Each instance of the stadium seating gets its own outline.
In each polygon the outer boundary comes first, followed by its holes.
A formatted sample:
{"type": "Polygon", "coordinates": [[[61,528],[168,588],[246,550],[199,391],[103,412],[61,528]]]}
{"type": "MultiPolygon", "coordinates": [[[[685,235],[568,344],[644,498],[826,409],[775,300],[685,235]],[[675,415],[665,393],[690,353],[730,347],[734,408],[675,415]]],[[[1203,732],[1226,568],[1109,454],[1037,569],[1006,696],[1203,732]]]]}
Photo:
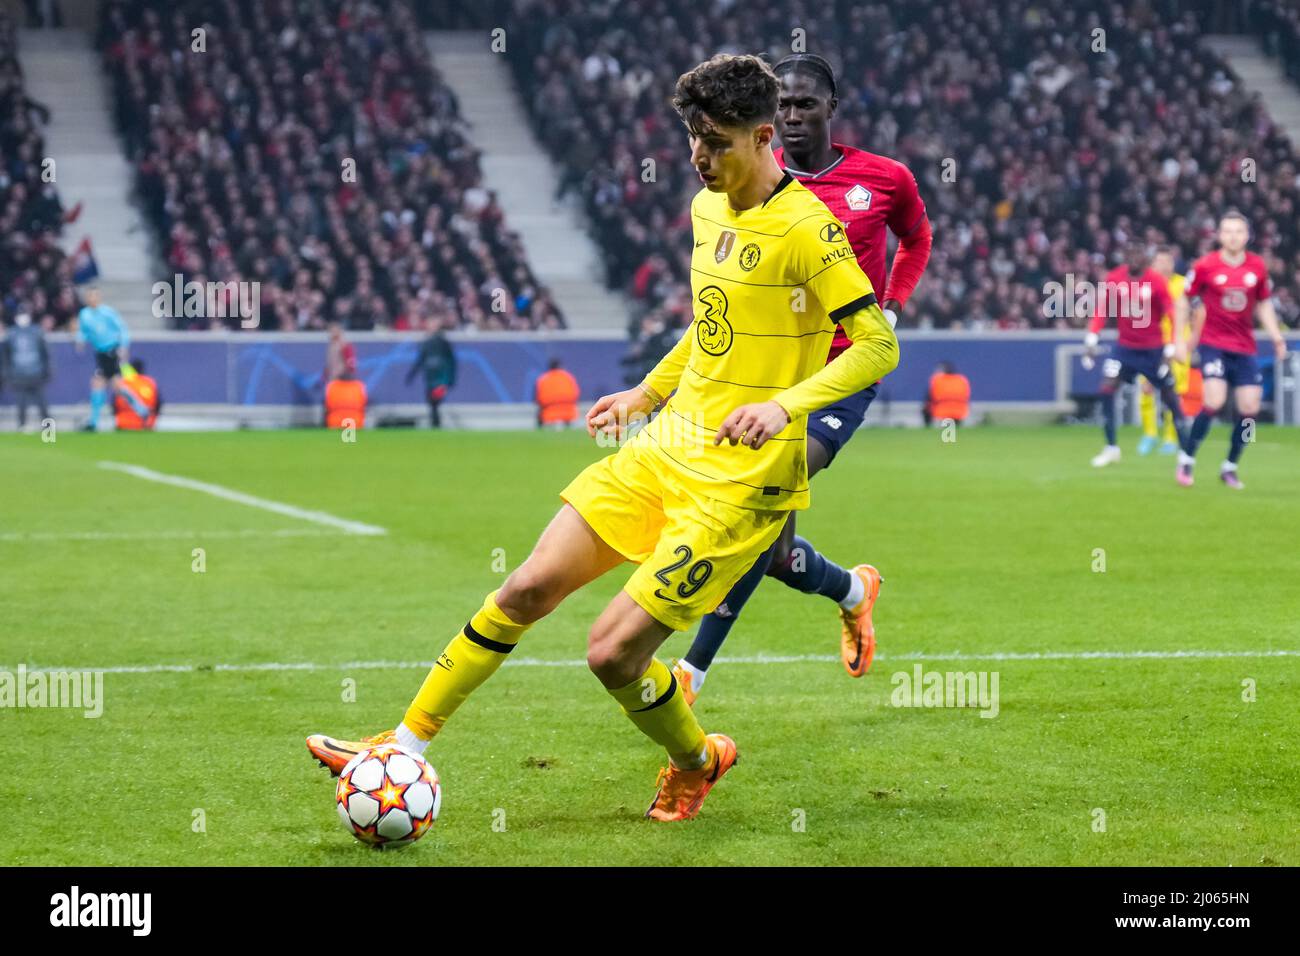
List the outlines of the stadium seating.
{"type": "Polygon", "coordinates": [[[114,89],[116,117],[137,172],[141,197],[170,269],[191,281],[260,281],[262,329],[320,329],[335,319],[354,329],[424,327],[432,321],[452,328],[519,329],[564,327],[563,317],[533,275],[492,194],[481,183],[477,154],[467,137],[454,98],[433,68],[406,2],[361,3],[344,0],[307,4],[237,0],[127,3],[116,0],[102,5],[99,42],[114,89]]]}
{"type": "Polygon", "coordinates": [[[1300,165],[1291,143],[1274,128],[1265,109],[1237,84],[1225,62],[1198,44],[1198,20],[1175,0],[1155,0],[1136,13],[1118,5],[1019,0],[998,3],[943,0],[922,4],[797,4],[752,0],[738,18],[734,4],[660,0],[630,8],[565,0],[513,0],[513,64],[521,90],[536,90],[529,103],[537,134],[566,170],[562,192],[578,192],[605,255],[609,283],[628,287],[639,304],[633,331],[648,317],[642,339],[656,335],[663,322],[687,322],[688,201],[698,184],[685,163],[685,138],[667,103],[676,76],[713,52],[763,52],[773,61],[790,52],[790,44],[759,44],[758,38],[806,37],[807,50],[827,56],[838,69],[841,96],[833,132],[839,140],[895,157],[915,171],[935,229],[931,263],[903,319],[903,326],[979,329],[1079,328],[1087,317],[1047,318],[1043,285],[1072,273],[1079,279],[1099,279],[1129,235],[1176,245],[1182,266],[1210,247],[1217,213],[1236,205],[1254,221],[1254,248],[1266,256],[1278,291],[1279,314],[1288,325],[1300,324],[1300,165]],[[655,159],[656,182],[642,182],[642,162],[655,159]],[[1242,177],[1245,159],[1254,160],[1255,182],[1242,177]]]}
{"type": "Polygon", "coordinates": [[[1256,33],[1261,44],[1267,53],[1278,58],[1285,73],[1295,84],[1300,85],[1300,7],[1290,0],[1260,0],[1248,7],[1252,31],[1256,33]]]}
{"type": "Polygon", "coordinates": [[[0,319],[8,323],[18,311],[30,312],[34,322],[54,327],[66,323],[79,308],[73,287],[71,264],[57,244],[64,224],[64,212],[54,183],[42,181],[42,162],[46,155],[41,128],[48,120],[48,110],[27,96],[17,55],[15,25],[8,15],[0,14],[0,219],[0,319]]]}

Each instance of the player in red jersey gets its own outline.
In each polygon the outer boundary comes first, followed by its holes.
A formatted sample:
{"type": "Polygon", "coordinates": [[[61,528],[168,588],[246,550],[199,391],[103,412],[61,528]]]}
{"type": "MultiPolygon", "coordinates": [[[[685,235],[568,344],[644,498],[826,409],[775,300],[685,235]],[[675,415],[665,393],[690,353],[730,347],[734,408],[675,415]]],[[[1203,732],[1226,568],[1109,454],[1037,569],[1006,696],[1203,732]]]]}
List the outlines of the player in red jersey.
{"type": "Polygon", "coordinates": [[[1266,264],[1260,256],[1246,251],[1250,228],[1243,214],[1231,210],[1219,220],[1219,250],[1199,258],[1188,273],[1184,296],[1176,304],[1174,342],[1182,343],[1181,330],[1186,326],[1189,300],[1197,296],[1205,307],[1202,328],[1192,330],[1191,343],[1199,354],[1204,384],[1203,408],[1192,424],[1186,449],[1179,455],[1177,474],[1180,485],[1192,486],[1195,454],[1232,387],[1235,407],[1234,427],[1228,456],[1221,466],[1220,479],[1234,490],[1244,488],[1236,469],[1247,439],[1246,434],[1258,412],[1262,395],[1262,378],[1256,361],[1257,345],[1254,335],[1255,314],[1269,334],[1279,362],[1288,354],[1271,298],[1266,264]]]}
{"type": "Polygon", "coordinates": [[[1162,319],[1172,316],[1174,309],[1165,278],[1150,267],[1145,246],[1136,240],[1129,243],[1124,264],[1108,272],[1096,296],[1095,314],[1089,324],[1085,344],[1089,361],[1095,356],[1100,333],[1110,316],[1115,316],[1119,330],[1118,342],[1111,356],[1104,361],[1101,390],[1106,446],[1091,462],[1094,467],[1104,467],[1119,461],[1122,454],[1116,440],[1115,395],[1120,382],[1132,383],[1139,374],[1159,391],[1163,404],[1171,412],[1181,445],[1186,452],[1186,428],[1169,360],[1175,356],[1175,347],[1169,337],[1162,319]]]}
{"type": "MultiPolygon", "coordinates": [[[[928,262],[931,245],[930,225],[912,173],[897,161],[832,141],[829,125],[837,104],[835,79],[829,63],[815,55],[799,54],[782,59],[773,69],[782,81],[776,127],[783,146],[774,153],[780,165],[826,204],[843,225],[860,266],[876,289],[883,289],[882,308],[894,325],[928,262]],[[900,244],[886,282],[886,228],[899,237],[900,244]]],[[[847,672],[858,678],[870,667],[875,644],[871,613],[881,580],[874,566],[862,564],[849,571],[826,559],[806,540],[796,535],[793,514],[779,539],[729,593],[722,605],[704,618],[689,651],[673,670],[689,701],[694,702],[712,662],[743,607],[766,573],[803,592],[820,594],[840,604],[841,656],[847,672]]],[[[875,384],[846,400],[808,415],[807,465],[809,478],[827,466],[856,431],[876,394],[875,384]]],[[[838,325],[828,354],[828,362],[852,344],[838,325]]]]}

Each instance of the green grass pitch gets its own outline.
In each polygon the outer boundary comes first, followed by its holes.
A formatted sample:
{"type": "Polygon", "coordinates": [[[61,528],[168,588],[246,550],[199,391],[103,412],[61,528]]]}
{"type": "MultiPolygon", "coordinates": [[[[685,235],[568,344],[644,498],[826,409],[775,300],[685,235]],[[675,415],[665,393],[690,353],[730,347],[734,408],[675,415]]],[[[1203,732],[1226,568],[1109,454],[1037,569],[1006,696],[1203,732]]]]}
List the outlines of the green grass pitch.
{"type": "MultiPolygon", "coordinates": [[[[873,672],[852,681],[834,659],[839,625],[830,602],[765,582],[722,654],[697,707],[706,727],[735,737],[742,759],[690,824],[659,825],[643,820],[661,756],[623,717],[582,662],[588,626],[627,576],[618,571],[578,594],[529,633],[511,661],[462,708],[428,752],[445,786],[442,819],[419,845],[383,854],[358,845],[337,822],[331,780],[301,743],[314,730],[349,735],[389,728],[399,719],[430,661],[504,575],[494,565],[518,565],[557,506],[557,491],[601,450],[576,434],[363,432],[353,445],[328,432],[119,435],[2,436],[0,448],[0,667],[106,668],[102,717],[65,709],[0,710],[8,756],[0,784],[0,863],[61,865],[934,864],[1300,865],[1300,431],[1263,428],[1242,462],[1247,491],[1233,494],[1214,479],[1226,429],[1211,433],[1194,490],[1177,488],[1170,458],[1133,455],[1136,433],[1125,431],[1123,464],[1097,473],[1087,465],[1100,436],[1085,428],[977,428],[945,444],[937,432],[869,430],[816,483],[799,528],[833,560],[877,563],[886,579],[876,616],[880,645],[873,672]],[[1000,710],[891,707],[895,673],[997,671],[1000,710]],[[355,536],[237,503],[99,468],[98,461],[126,462],[388,529],[387,536],[355,536]]],[[[661,656],[684,654],[689,637],[675,634],[661,656]]]]}

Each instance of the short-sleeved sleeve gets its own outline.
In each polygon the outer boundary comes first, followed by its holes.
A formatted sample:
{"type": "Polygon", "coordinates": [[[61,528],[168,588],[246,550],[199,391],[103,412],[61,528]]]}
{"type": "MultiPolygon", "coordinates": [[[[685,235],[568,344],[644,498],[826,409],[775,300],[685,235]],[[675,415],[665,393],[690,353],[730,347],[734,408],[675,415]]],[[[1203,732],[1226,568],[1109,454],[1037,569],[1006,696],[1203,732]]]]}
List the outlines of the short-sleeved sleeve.
{"type": "Polygon", "coordinates": [[[1263,301],[1269,299],[1271,295],[1271,288],[1268,271],[1266,266],[1261,259],[1259,266],[1259,278],[1257,296],[1257,301],[1263,301]]]}
{"type": "Polygon", "coordinates": [[[807,287],[817,298],[833,322],[876,302],[876,296],[872,284],[860,267],[842,224],[827,212],[826,216],[810,217],[796,226],[791,235],[792,246],[790,258],[794,284],[807,287]]]}
{"type": "Polygon", "coordinates": [[[110,308],[108,311],[114,325],[118,334],[119,343],[120,347],[125,348],[129,346],[130,342],[130,336],[129,331],[125,323],[118,312],[110,308]]]}

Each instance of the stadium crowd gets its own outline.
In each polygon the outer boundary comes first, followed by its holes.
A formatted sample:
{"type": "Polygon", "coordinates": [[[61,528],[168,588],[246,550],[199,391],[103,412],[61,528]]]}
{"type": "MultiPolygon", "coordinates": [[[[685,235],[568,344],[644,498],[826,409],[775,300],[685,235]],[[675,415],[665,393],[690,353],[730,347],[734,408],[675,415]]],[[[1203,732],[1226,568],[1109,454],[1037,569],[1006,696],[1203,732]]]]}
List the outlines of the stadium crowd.
{"type": "Polygon", "coordinates": [[[1300,325],[1300,166],[1293,146],[1273,125],[1264,107],[1237,83],[1226,63],[1199,45],[1195,6],[1178,0],[1148,0],[1124,5],[1064,0],[937,0],[922,4],[749,0],[740,18],[735,1],[650,0],[634,7],[567,0],[513,0],[512,63],[538,136],[565,170],[560,196],[578,194],[604,253],[608,282],[628,289],[639,306],[633,318],[634,361],[654,353],[665,331],[688,322],[689,198],[700,187],[685,160],[685,137],[667,103],[677,75],[715,52],[761,52],[774,62],[792,51],[789,38],[806,39],[806,50],[827,56],[838,69],[839,107],[831,126],[836,140],[894,157],[914,170],[933,225],[934,247],[928,268],[902,319],[901,326],[982,329],[1078,328],[1088,317],[1047,315],[1045,284],[1101,278],[1131,235],[1177,248],[1179,269],[1210,248],[1218,213],[1235,206],[1252,217],[1253,247],[1268,260],[1283,322],[1300,325]]]}
{"type": "Polygon", "coordinates": [[[48,109],[28,96],[17,54],[15,24],[7,14],[0,13],[0,324],[11,324],[18,313],[29,313],[35,325],[48,328],[66,323],[80,307],[73,287],[71,262],[57,245],[66,217],[54,183],[43,175],[45,154],[42,129],[49,119],[48,109]]]}
{"type": "Polygon", "coordinates": [[[1300,86],[1300,5],[1293,0],[1257,0],[1247,7],[1251,30],[1256,34],[1265,51],[1271,56],[1277,56],[1284,71],[1291,81],[1300,86]]]}
{"type": "Polygon", "coordinates": [[[110,0],[102,6],[99,45],[112,81],[117,122],[137,170],[139,192],[169,268],[189,281],[260,282],[262,329],[320,329],[335,320],[352,329],[391,328],[553,329],[565,326],[559,310],[531,271],[493,193],[483,187],[477,158],[452,93],[434,70],[411,10],[404,0],[326,0],[308,5],[285,0],[151,0],[141,3],[110,0]]]}

